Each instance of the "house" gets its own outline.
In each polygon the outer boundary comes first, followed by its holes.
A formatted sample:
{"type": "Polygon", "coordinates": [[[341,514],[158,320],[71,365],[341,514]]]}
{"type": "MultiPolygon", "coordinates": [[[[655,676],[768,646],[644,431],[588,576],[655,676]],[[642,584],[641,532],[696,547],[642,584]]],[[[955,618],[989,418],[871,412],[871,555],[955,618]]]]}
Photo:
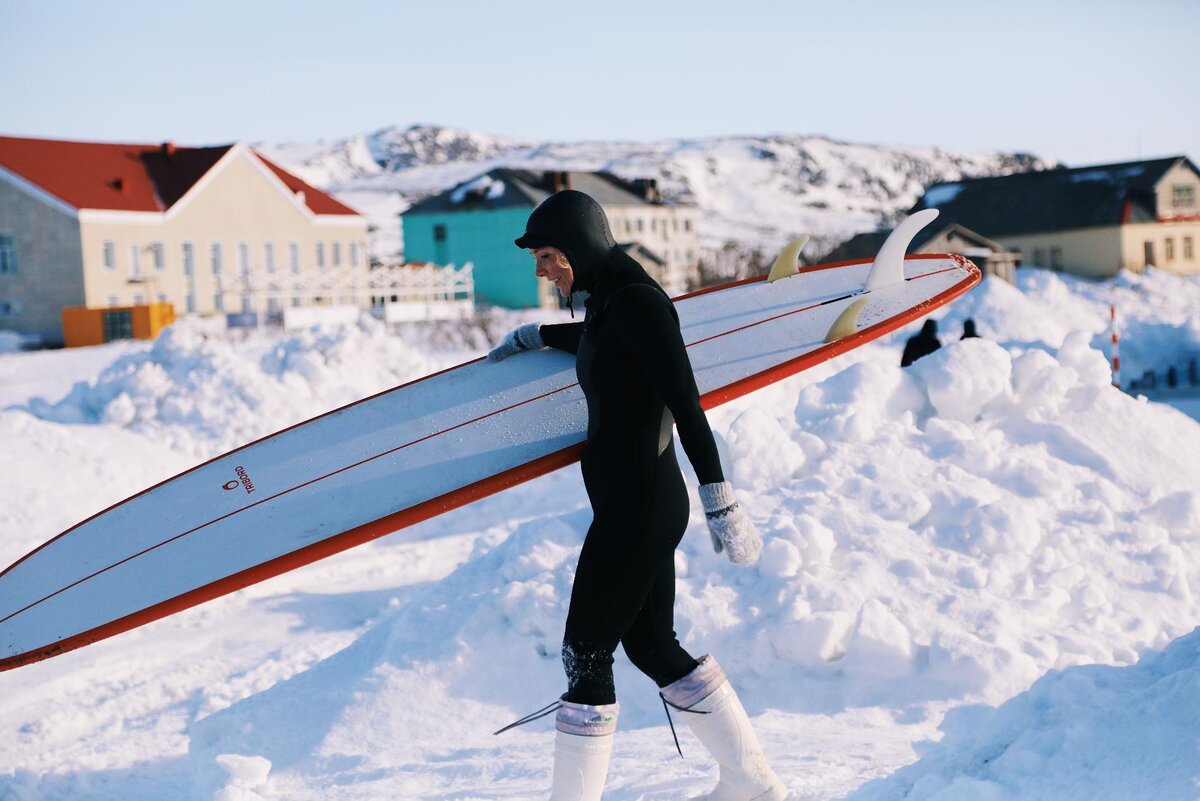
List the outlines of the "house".
{"type": "Polygon", "coordinates": [[[1022,262],[1096,278],[1113,276],[1121,269],[1140,271],[1150,264],[1159,269],[1184,274],[1200,274],[1200,172],[1191,160],[1183,156],[1076,168],[1067,168],[931,185],[912,211],[936,207],[942,212],[938,222],[959,224],[1020,253],[1022,262]]]}
{"type": "Polygon", "coordinates": [[[594,197],[606,211],[615,240],[672,294],[682,292],[698,278],[699,250],[695,228],[696,207],[663,201],[654,179],[628,181],[605,172],[537,171],[497,168],[420,202],[401,214],[406,260],[451,264],[473,263],[475,296],[478,301],[511,308],[550,307],[559,304],[551,285],[535,277],[531,255],[514,247],[514,240],[523,233],[529,213],[550,194],[570,187],[594,197]]]}
{"type": "Polygon", "coordinates": [[[183,313],[206,314],[309,305],[315,298],[303,295],[257,297],[262,276],[313,271],[367,271],[367,220],[354,210],[294,176],[241,143],[209,147],[180,147],[173,144],[122,144],[0,137],[0,328],[36,335],[51,343],[63,341],[61,310],[65,307],[126,307],[168,301],[183,313]]]}
{"type": "MultiPolygon", "coordinates": [[[[957,224],[939,225],[940,219],[916,234],[909,248],[909,253],[953,253],[962,255],[972,260],[985,275],[993,275],[1011,283],[1014,281],[1018,254],[1005,248],[998,243],[957,224]]],[[[830,262],[872,258],[876,255],[891,232],[890,229],[856,235],[825,255],[821,260],[830,262]]]]}

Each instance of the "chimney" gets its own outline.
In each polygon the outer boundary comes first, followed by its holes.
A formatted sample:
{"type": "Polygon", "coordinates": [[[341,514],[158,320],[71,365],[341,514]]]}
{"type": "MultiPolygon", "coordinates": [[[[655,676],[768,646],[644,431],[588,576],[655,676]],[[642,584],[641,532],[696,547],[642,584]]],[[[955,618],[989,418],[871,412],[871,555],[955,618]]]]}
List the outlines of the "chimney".
{"type": "Polygon", "coordinates": [[[552,171],[549,175],[553,192],[556,193],[563,190],[572,188],[571,177],[569,171],[552,171]]]}
{"type": "Polygon", "coordinates": [[[160,148],[162,155],[169,159],[175,155],[176,151],[176,145],[171,141],[167,140],[161,144],[160,148]]]}
{"type": "Polygon", "coordinates": [[[657,180],[652,178],[646,179],[636,179],[635,183],[641,191],[644,200],[651,203],[656,203],[660,201],[661,197],[657,185],[657,180]]]}

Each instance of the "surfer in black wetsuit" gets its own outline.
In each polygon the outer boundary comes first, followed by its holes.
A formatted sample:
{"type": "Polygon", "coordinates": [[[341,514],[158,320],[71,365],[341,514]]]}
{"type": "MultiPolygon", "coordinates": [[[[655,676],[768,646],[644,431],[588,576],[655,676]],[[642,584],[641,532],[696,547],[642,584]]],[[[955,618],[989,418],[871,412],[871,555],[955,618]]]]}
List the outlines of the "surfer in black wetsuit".
{"type": "Polygon", "coordinates": [[[710,655],[697,660],[679,645],[672,622],[675,591],[674,552],[688,523],[689,501],[672,442],[673,416],[683,448],[695,470],[714,548],[742,565],[754,563],[762,543],[725,479],[712,433],[702,408],[674,306],[659,285],[615,243],[602,207],[586,194],[568,189],[550,196],[532,212],[517,245],[534,253],[536,274],[553,282],[568,300],[576,292],[588,292],[584,321],[557,325],[526,325],[509,334],[489,356],[494,362],[523,350],[552,347],[575,353],[577,374],[588,406],[588,434],[581,461],[584,482],[594,514],[577,566],[562,648],[569,689],[557,704],[555,764],[551,801],[600,799],[618,713],[612,670],[614,649],[622,644],[631,662],[658,684],[663,701],[678,710],[720,765],[720,781],[711,798],[723,801],[770,801],[784,798],[787,792],[767,764],[747,716],[719,665],[710,655]]]}

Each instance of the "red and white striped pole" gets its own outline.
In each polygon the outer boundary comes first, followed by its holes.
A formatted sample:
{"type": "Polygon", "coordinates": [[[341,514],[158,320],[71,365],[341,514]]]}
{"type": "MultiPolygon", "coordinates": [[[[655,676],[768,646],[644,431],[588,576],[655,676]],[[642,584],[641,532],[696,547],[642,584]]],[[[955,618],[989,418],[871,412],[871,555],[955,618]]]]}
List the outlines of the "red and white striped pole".
{"type": "Polygon", "coordinates": [[[1120,373],[1119,344],[1119,333],[1115,308],[1115,304],[1110,304],[1111,357],[1113,379],[1112,380],[1113,386],[1119,389],[1121,388],[1120,373]]]}

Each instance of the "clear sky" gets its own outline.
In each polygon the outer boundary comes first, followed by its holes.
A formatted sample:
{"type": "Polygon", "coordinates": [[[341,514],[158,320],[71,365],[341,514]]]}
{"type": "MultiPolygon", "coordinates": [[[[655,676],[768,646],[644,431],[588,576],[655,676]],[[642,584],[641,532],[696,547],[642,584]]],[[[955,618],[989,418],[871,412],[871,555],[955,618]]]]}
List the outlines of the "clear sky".
{"type": "Polygon", "coordinates": [[[855,142],[936,146],[970,152],[1023,151],[1075,165],[1181,153],[1200,160],[1200,0],[1008,0],[677,1],[424,0],[420,2],[171,0],[0,0],[0,133],[43,137],[204,144],[236,140],[281,142],[343,137],[395,124],[432,123],[541,140],[652,139],[741,134],[820,134],[855,142]]]}

